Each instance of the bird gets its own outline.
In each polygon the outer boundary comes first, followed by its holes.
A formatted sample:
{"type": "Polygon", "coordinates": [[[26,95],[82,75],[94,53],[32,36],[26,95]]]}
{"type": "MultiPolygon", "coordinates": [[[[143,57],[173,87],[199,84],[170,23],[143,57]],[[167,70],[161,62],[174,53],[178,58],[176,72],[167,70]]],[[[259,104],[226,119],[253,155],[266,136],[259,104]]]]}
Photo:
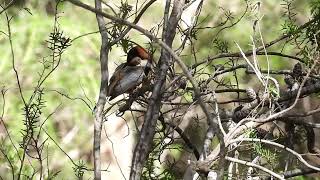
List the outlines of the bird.
{"type": "Polygon", "coordinates": [[[147,76],[151,69],[152,59],[149,53],[142,47],[137,45],[130,49],[128,53],[127,54],[127,62],[123,63],[118,66],[110,79],[108,90],[109,101],[120,95],[125,93],[129,93],[142,83],[143,79],[147,76]],[[141,60],[147,60],[147,64],[144,66],[139,66],[137,65],[141,64],[141,60]]]}

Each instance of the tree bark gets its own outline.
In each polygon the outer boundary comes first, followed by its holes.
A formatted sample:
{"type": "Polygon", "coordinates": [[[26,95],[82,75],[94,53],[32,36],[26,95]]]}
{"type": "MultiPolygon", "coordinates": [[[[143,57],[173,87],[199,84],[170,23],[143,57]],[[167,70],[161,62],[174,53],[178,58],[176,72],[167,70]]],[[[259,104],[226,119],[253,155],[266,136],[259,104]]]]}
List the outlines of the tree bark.
{"type": "MultiPolygon", "coordinates": [[[[108,68],[108,52],[109,54],[108,37],[107,30],[105,26],[105,21],[103,16],[96,13],[96,17],[101,37],[100,57],[101,79],[99,98],[94,111],[95,116],[94,127],[94,142],[93,146],[94,166],[94,174],[95,180],[100,180],[101,178],[101,156],[100,151],[101,137],[101,133],[103,121],[103,111],[106,101],[106,95],[108,84],[108,75],[109,77],[108,68]]],[[[100,11],[102,11],[101,2],[100,0],[95,0],[95,8],[100,11]]]]}
{"type": "MultiPolygon", "coordinates": [[[[161,105],[161,100],[162,96],[161,91],[164,87],[166,79],[167,71],[169,67],[171,57],[169,52],[162,48],[159,62],[157,66],[157,70],[156,75],[157,78],[152,93],[144,120],[144,122],[138,142],[134,151],[130,175],[130,180],[136,180],[140,179],[143,168],[146,160],[151,150],[152,142],[155,132],[156,123],[159,117],[159,113],[161,105]]],[[[163,33],[164,33],[164,41],[171,49],[173,40],[176,34],[176,29],[182,13],[184,2],[184,0],[175,0],[169,19],[163,33]]]]}

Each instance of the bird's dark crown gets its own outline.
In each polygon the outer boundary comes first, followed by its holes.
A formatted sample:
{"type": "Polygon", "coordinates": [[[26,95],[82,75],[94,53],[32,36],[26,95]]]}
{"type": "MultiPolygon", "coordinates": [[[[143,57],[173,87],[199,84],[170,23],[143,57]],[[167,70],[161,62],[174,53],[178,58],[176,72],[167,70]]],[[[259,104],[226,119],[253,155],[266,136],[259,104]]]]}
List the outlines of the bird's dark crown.
{"type": "Polygon", "coordinates": [[[127,55],[127,64],[130,65],[138,65],[136,59],[137,57],[141,59],[142,60],[146,60],[150,59],[149,53],[143,48],[140,46],[136,46],[129,50],[129,51],[127,55]]]}

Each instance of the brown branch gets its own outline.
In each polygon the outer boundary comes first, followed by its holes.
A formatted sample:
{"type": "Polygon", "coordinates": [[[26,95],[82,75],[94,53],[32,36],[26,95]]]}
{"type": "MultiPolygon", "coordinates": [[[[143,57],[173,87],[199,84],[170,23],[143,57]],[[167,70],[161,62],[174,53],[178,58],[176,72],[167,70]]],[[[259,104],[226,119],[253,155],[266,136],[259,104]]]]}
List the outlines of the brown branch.
{"type": "Polygon", "coordinates": [[[309,111],[305,113],[300,113],[290,114],[284,117],[304,117],[311,116],[312,115],[320,112],[320,108],[316,108],[316,109],[309,111]]]}
{"type": "MultiPolygon", "coordinates": [[[[267,48],[283,40],[291,37],[295,34],[299,33],[300,32],[316,21],[317,21],[316,17],[315,19],[309,21],[298,28],[297,29],[293,34],[287,34],[283,35],[272,41],[268,43],[267,43],[263,46],[257,47],[256,50],[257,54],[261,53],[259,52],[265,49],[263,48],[267,48]]],[[[195,68],[200,65],[210,62],[216,59],[232,57],[242,57],[242,56],[241,52],[238,52],[234,53],[224,53],[211,57],[210,57],[203,61],[198,63],[191,66],[191,68],[195,68]]],[[[251,50],[244,52],[245,56],[247,56],[248,57],[253,55],[253,51],[251,50]]],[[[283,57],[289,57],[289,55],[287,55],[283,57]]],[[[294,59],[298,60],[300,59],[296,58],[294,59]]],[[[280,55],[278,54],[273,54],[276,55],[280,55]]],[[[292,58],[291,55],[290,58],[292,58]]]]}
{"type": "Polygon", "coordinates": [[[251,162],[246,161],[235,158],[230,157],[226,157],[226,160],[240,164],[245,165],[247,166],[256,168],[261,170],[279,179],[284,180],[284,177],[264,167],[251,162]]]}
{"type": "MultiPolygon", "coordinates": [[[[136,24],[137,24],[142,16],[149,7],[155,2],[157,1],[155,0],[150,0],[142,9],[134,20],[133,23],[136,24]]],[[[111,42],[110,43],[111,46],[115,44],[125,36],[132,28],[132,26],[128,26],[117,38],[118,39],[116,39],[111,42]]]]}
{"type": "MultiPolygon", "coordinates": [[[[170,53],[162,48],[161,53],[160,59],[157,68],[156,77],[158,77],[155,81],[155,83],[144,120],[140,135],[138,142],[134,151],[133,158],[131,166],[130,179],[133,180],[140,179],[143,167],[152,147],[152,142],[155,131],[156,123],[159,117],[159,113],[161,105],[162,94],[161,91],[165,84],[166,76],[170,61],[170,53]]],[[[168,25],[164,27],[163,36],[164,37],[163,41],[171,48],[172,46],[173,40],[176,34],[176,28],[181,17],[183,4],[184,4],[182,0],[175,0],[168,22],[168,25]]],[[[171,3],[168,0],[167,3],[171,3]]]]}
{"type": "Polygon", "coordinates": [[[170,126],[170,128],[171,128],[178,133],[188,147],[192,150],[194,155],[195,155],[196,159],[199,160],[200,156],[200,154],[196,147],[190,140],[186,134],[184,132],[179,126],[174,124],[174,123],[167,121],[165,121],[163,115],[161,114],[159,118],[160,121],[164,124],[170,126]]]}
{"type": "Polygon", "coordinates": [[[294,169],[296,170],[287,171],[283,173],[285,179],[286,178],[290,178],[298,176],[306,175],[316,173],[320,172],[319,171],[312,169],[294,169]]]}
{"type": "Polygon", "coordinates": [[[308,151],[311,153],[317,154],[317,157],[319,157],[320,155],[319,156],[320,151],[316,146],[315,137],[315,133],[312,127],[304,126],[305,130],[306,130],[307,144],[308,151]]]}
{"type": "Polygon", "coordinates": [[[309,122],[304,119],[294,117],[286,116],[281,116],[283,117],[279,117],[271,120],[275,120],[282,121],[288,123],[299,125],[307,127],[316,128],[320,128],[320,124],[318,123],[309,122]]]}
{"type": "Polygon", "coordinates": [[[311,164],[310,164],[304,159],[302,155],[292,149],[289,148],[284,145],[280,144],[279,143],[268,140],[255,138],[236,138],[238,139],[227,140],[226,144],[229,145],[234,144],[232,143],[243,142],[249,142],[256,143],[258,142],[274,146],[275,147],[280,148],[295,156],[298,160],[306,166],[310,168],[315,170],[320,171],[320,168],[311,164]]]}
{"type": "Polygon", "coordinates": [[[8,9],[13,5],[15,5],[13,4],[17,1],[15,0],[11,0],[4,8],[1,4],[2,10],[0,11],[0,15],[1,14],[8,9]]]}
{"type": "MultiPolygon", "coordinates": [[[[11,53],[12,59],[12,69],[13,69],[15,74],[16,80],[18,86],[19,92],[20,97],[24,105],[24,107],[28,107],[27,106],[24,96],[22,92],[22,87],[20,83],[19,74],[15,64],[15,55],[13,45],[11,30],[11,26],[10,23],[11,19],[8,15],[6,11],[5,13],[6,21],[7,21],[8,35],[10,46],[11,53]]],[[[18,178],[16,179],[20,180],[21,176],[21,174],[24,164],[26,153],[26,148],[24,144],[23,145],[23,153],[21,157],[21,159],[19,155],[20,162],[20,166],[18,172],[18,178]]]]}
{"type": "Polygon", "coordinates": [[[10,45],[11,54],[12,58],[12,68],[14,71],[16,79],[17,85],[18,85],[19,93],[20,96],[22,101],[23,101],[24,105],[26,105],[26,102],[23,94],[22,91],[21,81],[20,80],[18,71],[16,67],[15,60],[15,55],[13,45],[11,30],[11,28],[10,24],[11,18],[10,19],[7,13],[5,13],[6,18],[7,22],[8,34],[10,45]]]}
{"type": "MultiPolygon", "coordinates": [[[[293,99],[299,98],[303,98],[314,93],[316,93],[320,92],[320,81],[319,81],[315,83],[301,88],[301,90],[300,92],[298,88],[297,90],[288,92],[282,93],[281,97],[278,99],[277,103],[283,103],[289,101],[293,99]]],[[[236,122],[238,122],[243,118],[247,117],[247,116],[255,106],[251,106],[249,107],[240,109],[234,113],[241,114],[243,114],[242,115],[234,119],[232,119],[236,122]]],[[[266,121],[264,122],[269,122],[273,121],[277,119],[282,120],[286,118],[289,118],[295,116],[286,115],[288,116],[285,116],[270,118],[266,121]]],[[[319,112],[319,110],[313,110],[315,111],[311,111],[310,114],[306,113],[307,114],[297,114],[297,118],[298,117],[308,116],[313,114],[319,112]]],[[[304,123],[304,125],[313,127],[317,127],[317,125],[316,124],[308,123],[304,123]]],[[[265,100],[263,106],[266,106],[270,105],[271,101],[267,100],[265,100]]],[[[232,100],[230,101],[227,102],[235,102],[232,100]]]]}
{"type": "MultiPolygon", "coordinates": [[[[220,142],[221,148],[220,155],[222,163],[220,163],[220,166],[223,166],[224,158],[224,148],[223,136],[220,131],[218,125],[218,123],[213,120],[212,116],[207,109],[200,95],[200,91],[197,84],[193,78],[190,71],[189,71],[187,67],[183,62],[174,52],[168,45],[154,36],[148,31],[141,27],[135,24],[129,22],[125,20],[115,17],[103,12],[96,9],[88,5],[76,0],[67,0],[70,2],[77,6],[78,6],[103,16],[111,20],[124,25],[130,26],[138,31],[142,33],[153,41],[158,44],[172,56],[176,61],[181,68],[183,72],[191,83],[194,88],[194,91],[197,99],[201,107],[207,118],[210,125],[210,126],[214,127],[214,129],[218,136],[218,138],[220,142]]],[[[153,95],[150,100],[149,107],[152,107],[150,103],[155,103],[155,96],[157,95],[153,95]]],[[[147,112],[146,116],[151,116],[153,111],[156,109],[152,109],[149,115],[147,112]]],[[[165,78],[165,76],[156,76],[159,78],[165,78]]],[[[220,173],[219,177],[223,177],[223,173],[220,173]]],[[[159,86],[155,86],[154,90],[159,88],[159,86]]],[[[168,25],[170,28],[172,25],[170,22],[168,25]]],[[[174,36],[174,34],[169,34],[169,36],[174,36]]],[[[163,65],[163,67],[167,66],[168,65],[163,65]]],[[[160,60],[160,64],[162,64],[161,62],[160,60]]],[[[159,71],[162,72],[164,71],[159,71]]]]}
{"type": "MultiPolygon", "coordinates": [[[[108,75],[109,77],[108,68],[108,55],[110,46],[108,44],[108,35],[104,18],[102,15],[96,13],[96,17],[101,37],[100,59],[101,77],[100,91],[98,101],[96,105],[96,107],[94,111],[95,115],[94,128],[94,140],[93,145],[94,167],[94,176],[96,180],[100,180],[101,178],[101,157],[100,150],[101,138],[101,134],[103,119],[103,111],[106,101],[106,93],[108,89],[108,75]]],[[[101,0],[95,0],[95,8],[100,11],[102,10],[101,0]]]]}
{"type": "MultiPolygon", "coordinates": [[[[13,142],[12,138],[8,130],[8,128],[4,121],[4,116],[6,104],[5,94],[7,91],[7,89],[2,89],[1,92],[3,101],[2,106],[2,110],[0,118],[0,124],[2,123],[3,126],[12,146],[13,146],[16,154],[20,160],[21,162],[21,156],[20,158],[19,152],[17,148],[13,142]]],[[[4,156],[5,158],[8,162],[9,163],[12,175],[12,178],[15,179],[14,167],[13,166],[11,161],[8,157],[4,150],[1,147],[0,150],[4,156]]]]}
{"type": "MultiPolygon", "coordinates": [[[[315,93],[320,92],[320,81],[319,81],[314,84],[307,86],[303,87],[300,94],[299,93],[299,98],[306,97],[304,96],[309,95],[315,93]]],[[[296,97],[298,93],[298,90],[294,90],[296,91],[290,92],[285,94],[279,98],[278,102],[282,102],[290,100],[296,97]]]]}

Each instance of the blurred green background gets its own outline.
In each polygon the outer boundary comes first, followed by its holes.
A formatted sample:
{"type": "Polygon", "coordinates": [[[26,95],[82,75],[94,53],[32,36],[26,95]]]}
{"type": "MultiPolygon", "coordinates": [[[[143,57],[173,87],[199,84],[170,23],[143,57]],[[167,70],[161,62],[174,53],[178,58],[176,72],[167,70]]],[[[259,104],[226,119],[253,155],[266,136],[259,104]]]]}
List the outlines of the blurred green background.
{"type": "MultiPolygon", "coordinates": [[[[71,46],[63,53],[61,63],[57,69],[43,85],[45,92],[44,98],[46,106],[42,114],[42,122],[53,112],[55,113],[45,122],[45,129],[50,135],[75,162],[83,162],[89,169],[93,167],[92,162],[92,154],[93,118],[91,110],[94,106],[99,91],[100,71],[99,63],[100,35],[96,33],[81,37],[73,41],[71,46]],[[82,101],[78,99],[74,100],[67,98],[56,92],[56,90],[72,98],[82,98],[89,104],[90,108],[82,101]]],[[[26,0],[8,10],[9,16],[14,15],[11,22],[12,38],[16,64],[20,78],[24,96],[28,97],[33,91],[39,77],[42,66],[40,62],[42,58],[50,55],[46,41],[53,30],[54,14],[54,2],[47,0],[26,0]],[[21,9],[23,7],[29,8],[27,10],[21,9]]],[[[23,126],[23,106],[19,95],[14,72],[12,68],[11,54],[8,37],[0,33],[0,87],[7,90],[5,97],[6,106],[3,106],[4,98],[0,99],[0,109],[4,108],[4,114],[3,119],[16,146],[21,140],[21,130],[23,126]]],[[[97,24],[94,14],[65,2],[59,6],[58,15],[59,26],[65,35],[73,39],[84,34],[97,31],[97,24]]],[[[261,8],[261,30],[266,43],[283,34],[282,27],[284,19],[280,18],[284,12],[284,8],[280,5],[282,1],[274,0],[263,0],[261,8]]],[[[206,1],[202,14],[201,19],[204,26],[214,26],[222,22],[225,18],[224,12],[230,11],[234,17],[233,22],[237,20],[245,10],[245,1],[235,0],[227,1],[219,0],[217,1],[206,1]]],[[[250,44],[254,15],[249,6],[249,13],[245,15],[242,21],[236,25],[219,33],[219,40],[229,42],[229,51],[237,53],[236,41],[245,50],[251,49],[250,44]]],[[[52,176],[56,173],[56,179],[77,179],[73,168],[74,166],[68,158],[52,141],[48,140],[46,150],[48,165],[52,176]]],[[[209,55],[213,56],[220,52],[215,47],[214,40],[219,29],[205,29],[197,33],[196,49],[198,62],[204,59],[209,55]]],[[[147,29],[154,27],[161,21],[164,2],[157,0],[142,17],[139,24],[147,29]]],[[[295,1],[297,25],[304,24],[310,17],[308,1],[295,1]]],[[[118,63],[125,61],[125,54],[122,48],[114,46],[109,56],[110,60],[109,65],[111,73],[118,63]]],[[[1,125],[0,134],[2,139],[0,143],[1,147],[18,166],[18,160],[2,126],[1,125]]],[[[273,69],[291,69],[292,64],[278,57],[271,57],[271,64],[273,69]]],[[[7,179],[11,177],[8,170],[8,165],[4,156],[0,155],[0,174],[2,178],[7,179]]],[[[149,40],[135,31],[131,31],[129,35],[130,39],[145,47],[149,40]]],[[[191,55],[189,48],[183,51],[183,60],[189,65],[194,64],[194,59],[191,55]]],[[[195,8],[191,6],[183,16],[186,22],[191,21],[195,8]]],[[[7,33],[7,26],[4,12],[0,19],[0,31],[7,33]]],[[[121,1],[105,1],[116,8],[121,5],[121,1]]],[[[128,150],[131,154],[133,134],[129,137],[128,150]]],[[[110,162],[115,163],[114,158],[105,157],[104,166],[110,162]]],[[[32,172],[31,166],[27,162],[25,174],[32,172]]],[[[85,173],[85,179],[93,179],[91,171],[85,173]]],[[[290,54],[294,54],[289,46],[284,52],[290,54]]],[[[281,45],[270,48],[275,51],[281,49],[281,45]]],[[[181,42],[178,36],[175,42],[176,47],[181,42]]],[[[241,80],[241,85],[245,85],[249,80],[241,80]]],[[[126,166],[130,166],[130,160],[124,160],[126,166]]],[[[134,6],[136,1],[131,0],[127,2],[134,6]]],[[[92,0],[81,1],[93,5],[92,0]]],[[[123,143],[121,139],[114,143],[123,143]]],[[[220,60],[216,63],[221,63],[225,60],[220,60]]],[[[122,177],[118,175],[108,177],[122,177]]],[[[160,50],[158,48],[155,57],[160,50]]],[[[124,124],[118,125],[123,128],[124,124]]],[[[107,174],[112,173],[111,169],[107,174]]],[[[43,139],[47,138],[43,135],[43,139]]]]}

